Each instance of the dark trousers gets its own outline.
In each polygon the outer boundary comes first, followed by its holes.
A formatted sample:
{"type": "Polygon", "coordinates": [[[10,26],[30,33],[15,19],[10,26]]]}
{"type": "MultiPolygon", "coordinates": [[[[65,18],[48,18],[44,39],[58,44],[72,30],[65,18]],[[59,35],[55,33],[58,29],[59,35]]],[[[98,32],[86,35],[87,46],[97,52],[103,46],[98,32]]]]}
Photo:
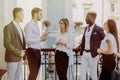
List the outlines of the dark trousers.
{"type": "Polygon", "coordinates": [[[107,55],[103,54],[102,56],[103,60],[102,65],[102,71],[100,76],[100,80],[112,80],[112,72],[113,72],[116,65],[115,58],[113,54],[111,55],[107,55]]]}
{"type": "Polygon", "coordinates": [[[56,50],[55,57],[55,63],[56,69],[59,79],[60,80],[67,80],[67,74],[68,64],[69,56],[68,58],[67,53],[60,51],[56,50]]]}
{"type": "Polygon", "coordinates": [[[40,50],[31,48],[28,48],[27,51],[27,55],[29,67],[30,72],[28,80],[36,80],[39,70],[41,61],[41,57],[40,50]]]}
{"type": "Polygon", "coordinates": [[[100,79],[98,80],[112,80],[112,76],[111,78],[112,75],[112,71],[108,71],[104,69],[103,68],[100,76],[100,79]]]}

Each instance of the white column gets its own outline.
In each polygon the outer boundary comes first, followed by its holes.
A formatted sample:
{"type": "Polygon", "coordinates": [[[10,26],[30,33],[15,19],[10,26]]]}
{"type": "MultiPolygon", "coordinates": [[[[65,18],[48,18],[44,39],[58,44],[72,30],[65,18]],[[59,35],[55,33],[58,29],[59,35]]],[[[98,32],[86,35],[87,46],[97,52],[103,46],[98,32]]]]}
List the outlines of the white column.
{"type": "Polygon", "coordinates": [[[10,0],[0,0],[0,17],[1,15],[0,22],[0,69],[6,69],[6,64],[4,59],[5,57],[5,49],[3,43],[4,42],[3,39],[3,29],[5,25],[9,23],[12,19],[12,11],[15,5],[15,1],[13,0],[8,1],[10,0]]]}
{"type": "Polygon", "coordinates": [[[46,20],[47,18],[47,0],[42,0],[41,3],[42,6],[43,18],[41,19],[46,20]]]}

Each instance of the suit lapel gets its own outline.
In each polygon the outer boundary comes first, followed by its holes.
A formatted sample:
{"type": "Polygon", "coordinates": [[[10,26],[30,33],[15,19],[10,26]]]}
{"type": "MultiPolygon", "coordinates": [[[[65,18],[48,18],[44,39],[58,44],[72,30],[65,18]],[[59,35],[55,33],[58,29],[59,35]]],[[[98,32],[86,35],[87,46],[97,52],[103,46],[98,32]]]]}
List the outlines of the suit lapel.
{"type": "Polygon", "coordinates": [[[13,26],[14,31],[18,37],[21,44],[22,46],[22,42],[20,36],[20,35],[17,28],[16,27],[12,21],[11,23],[13,26]]]}
{"type": "Polygon", "coordinates": [[[83,34],[82,43],[81,42],[82,46],[85,46],[85,35],[87,28],[86,26],[83,34]]]}
{"type": "Polygon", "coordinates": [[[85,38],[85,34],[87,30],[87,27],[85,27],[85,30],[83,35],[85,38]]]}
{"type": "Polygon", "coordinates": [[[90,41],[90,47],[91,45],[91,44],[93,40],[92,41],[93,37],[93,34],[96,30],[96,23],[93,28],[93,30],[91,34],[90,41]]]}
{"type": "Polygon", "coordinates": [[[25,39],[23,31],[22,32],[23,40],[22,45],[23,43],[23,48],[25,48],[25,39]]]}
{"type": "Polygon", "coordinates": [[[93,35],[93,34],[96,30],[96,23],[93,28],[93,30],[91,34],[91,38],[93,35]]]}

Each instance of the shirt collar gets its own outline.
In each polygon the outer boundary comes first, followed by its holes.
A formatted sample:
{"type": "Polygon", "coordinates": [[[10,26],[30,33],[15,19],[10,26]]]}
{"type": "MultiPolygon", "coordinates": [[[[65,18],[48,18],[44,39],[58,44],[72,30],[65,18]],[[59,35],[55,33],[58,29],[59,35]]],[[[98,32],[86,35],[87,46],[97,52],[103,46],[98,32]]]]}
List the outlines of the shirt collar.
{"type": "Polygon", "coordinates": [[[12,21],[13,23],[16,27],[20,25],[15,21],[14,20],[12,21]]]}
{"type": "MultiPolygon", "coordinates": [[[[91,27],[90,25],[90,30],[92,30],[95,24],[95,22],[91,27]]],[[[88,25],[87,30],[89,27],[88,25]]]]}
{"type": "Polygon", "coordinates": [[[30,21],[34,24],[38,24],[33,20],[30,21]]]}

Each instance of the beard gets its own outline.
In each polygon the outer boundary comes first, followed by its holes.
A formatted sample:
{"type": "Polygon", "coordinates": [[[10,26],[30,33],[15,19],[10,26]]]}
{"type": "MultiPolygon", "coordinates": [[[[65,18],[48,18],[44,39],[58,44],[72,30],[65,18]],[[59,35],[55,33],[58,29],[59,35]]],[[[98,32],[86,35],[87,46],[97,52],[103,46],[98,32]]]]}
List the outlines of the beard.
{"type": "Polygon", "coordinates": [[[39,21],[42,19],[37,19],[39,21]]]}
{"type": "Polygon", "coordinates": [[[23,22],[23,19],[20,19],[20,22],[23,22]]]}
{"type": "Polygon", "coordinates": [[[37,20],[40,21],[42,19],[39,17],[37,17],[37,20]]]}

